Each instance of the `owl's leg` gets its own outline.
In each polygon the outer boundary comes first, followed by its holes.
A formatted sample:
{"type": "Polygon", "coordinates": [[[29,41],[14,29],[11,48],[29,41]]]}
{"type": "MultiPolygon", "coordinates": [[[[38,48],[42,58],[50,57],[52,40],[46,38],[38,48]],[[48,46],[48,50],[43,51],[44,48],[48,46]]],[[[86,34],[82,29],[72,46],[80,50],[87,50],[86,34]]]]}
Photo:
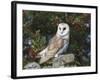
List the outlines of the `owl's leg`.
{"type": "Polygon", "coordinates": [[[55,56],[55,57],[59,57],[59,55],[66,51],[68,44],[65,44],[67,45],[63,45],[65,46],[57,52],[55,56]]]}
{"type": "Polygon", "coordinates": [[[56,54],[55,57],[59,57],[59,55],[63,53],[63,49],[59,50],[56,54]]]}
{"type": "Polygon", "coordinates": [[[63,48],[61,49],[56,53],[55,57],[59,57],[59,55],[63,53],[64,49],[63,51],[63,48]]]}
{"type": "Polygon", "coordinates": [[[60,55],[56,54],[55,57],[58,57],[60,55]]]}
{"type": "Polygon", "coordinates": [[[47,48],[46,48],[43,50],[39,53],[38,53],[41,57],[45,57],[47,50],[47,48]]]}

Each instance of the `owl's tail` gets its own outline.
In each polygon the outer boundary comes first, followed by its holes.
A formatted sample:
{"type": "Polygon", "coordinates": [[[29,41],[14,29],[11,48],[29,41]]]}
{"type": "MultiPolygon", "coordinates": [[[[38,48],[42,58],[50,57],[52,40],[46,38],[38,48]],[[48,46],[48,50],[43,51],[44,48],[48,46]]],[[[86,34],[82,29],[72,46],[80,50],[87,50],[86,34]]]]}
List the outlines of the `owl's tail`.
{"type": "Polygon", "coordinates": [[[46,48],[43,50],[39,53],[38,52],[38,56],[40,56],[40,64],[41,64],[47,61],[48,59],[48,57],[46,57],[47,48],[46,48]]]}
{"type": "Polygon", "coordinates": [[[49,60],[50,58],[51,60],[51,56],[43,56],[45,57],[41,57],[40,62],[40,64],[42,64],[49,60]]]}

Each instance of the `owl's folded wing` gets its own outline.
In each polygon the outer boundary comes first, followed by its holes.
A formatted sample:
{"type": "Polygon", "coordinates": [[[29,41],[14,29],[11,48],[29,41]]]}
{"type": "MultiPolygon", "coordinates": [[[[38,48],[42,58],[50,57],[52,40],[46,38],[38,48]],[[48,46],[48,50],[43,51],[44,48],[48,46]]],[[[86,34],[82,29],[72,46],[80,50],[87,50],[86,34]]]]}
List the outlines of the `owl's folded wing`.
{"type": "Polygon", "coordinates": [[[51,41],[48,46],[48,50],[45,56],[43,58],[42,56],[40,60],[40,64],[41,64],[47,61],[55,56],[55,55],[59,50],[59,49],[63,47],[64,43],[64,41],[60,38],[56,38],[54,37],[51,41]]]}

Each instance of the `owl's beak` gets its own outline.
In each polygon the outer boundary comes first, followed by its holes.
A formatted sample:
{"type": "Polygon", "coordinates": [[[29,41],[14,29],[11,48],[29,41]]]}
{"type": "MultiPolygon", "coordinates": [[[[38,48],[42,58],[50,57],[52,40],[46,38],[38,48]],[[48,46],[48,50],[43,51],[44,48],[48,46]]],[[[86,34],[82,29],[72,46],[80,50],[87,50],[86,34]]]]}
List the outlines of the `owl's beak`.
{"type": "Polygon", "coordinates": [[[60,33],[63,34],[63,32],[60,33]]]}

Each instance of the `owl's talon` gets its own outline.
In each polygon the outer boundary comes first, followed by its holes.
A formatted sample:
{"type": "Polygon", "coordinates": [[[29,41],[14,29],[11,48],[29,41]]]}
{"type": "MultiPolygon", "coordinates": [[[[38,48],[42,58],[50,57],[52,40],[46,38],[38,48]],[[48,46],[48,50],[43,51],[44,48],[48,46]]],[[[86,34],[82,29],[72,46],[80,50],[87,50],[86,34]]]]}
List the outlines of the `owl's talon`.
{"type": "Polygon", "coordinates": [[[55,58],[59,57],[58,53],[57,55],[56,53],[55,58]]]}

